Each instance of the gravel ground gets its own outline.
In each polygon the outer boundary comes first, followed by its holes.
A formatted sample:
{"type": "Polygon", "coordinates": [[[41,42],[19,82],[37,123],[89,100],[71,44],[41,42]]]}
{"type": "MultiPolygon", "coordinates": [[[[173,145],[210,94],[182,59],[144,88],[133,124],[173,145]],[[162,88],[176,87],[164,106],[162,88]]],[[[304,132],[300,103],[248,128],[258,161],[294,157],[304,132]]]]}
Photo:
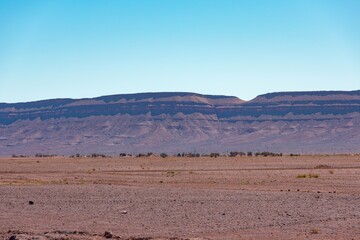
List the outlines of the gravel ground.
{"type": "Polygon", "coordinates": [[[28,159],[0,158],[0,239],[9,239],[13,236],[19,239],[197,239],[360,239],[360,176],[360,156],[314,157],[281,158],[187,159],[134,158],[125,160],[116,158],[102,159],[70,159],[66,158],[28,159]],[[313,174],[318,176],[310,178],[307,174],[313,174]]]}

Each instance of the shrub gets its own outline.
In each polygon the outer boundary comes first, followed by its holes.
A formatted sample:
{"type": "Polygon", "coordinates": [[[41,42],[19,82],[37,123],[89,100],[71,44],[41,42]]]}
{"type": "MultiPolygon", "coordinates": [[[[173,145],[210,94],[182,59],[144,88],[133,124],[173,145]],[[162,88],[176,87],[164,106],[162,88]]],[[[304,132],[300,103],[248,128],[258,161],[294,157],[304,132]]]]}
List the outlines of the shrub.
{"type": "Polygon", "coordinates": [[[311,173],[307,176],[310,178],[319,178],[319,174],[313,174],[311,173]]]}
{"type": "Polygon", "coordinates": [[[229,156],[232,157],[241,156],[245,156],[245,153],[243,152],[230,152],[229,156]]]}
{"type": "Polygon", "coordinates": [[[44,157],[53,157],[58,156],[54,154],[50,155],[52,154],[44,154],[38,153],[34,155],[36,156],[34,157],[39,157],[37,158],[44,157]]]}
{"type": "Polygon", "coordinates": [[[94,153],[90,155],[92,156],[90,157],[95,158],[100,157],[104,158],[107,157],[103,154],[94,153]]]}
{"type": "Polygon", "coordinates": [[[334,167],[328,165],[322,164],[315,166],[315,169],[330,169],[334,167]]]}
{"type": "Polygon", "coordinates": [[[12,158],[24,158],[29,156],[21,155],[12,154],[12,158]]]}
{"type": "Polygon", "coordinates": [[[140,153],[135,156],[137,157],[146,157],[149,155],[144,153],[140,153]]]}
{"type": "Polygon", "coordinates": [[[319,230],[314,228],[310,230],[310,234],[318,234],[319,232],[319,230]]]}
{"type": "Polygon", "coordinates": [[[315,174],[312,173],[308,174],[301,174],[297,175],[296,179],[297,178],[319,178],[319,174],[315,174]]]}
{"type": "Polygon", "coordinates": [[[256,151],[255,156],[263,156],[265,157],[270,156],[272,157],[277,156],[281,156],[284,154],[280,153],[276,153],[270,152],[264,151],[266,152],[257,152],[256,151]]]}

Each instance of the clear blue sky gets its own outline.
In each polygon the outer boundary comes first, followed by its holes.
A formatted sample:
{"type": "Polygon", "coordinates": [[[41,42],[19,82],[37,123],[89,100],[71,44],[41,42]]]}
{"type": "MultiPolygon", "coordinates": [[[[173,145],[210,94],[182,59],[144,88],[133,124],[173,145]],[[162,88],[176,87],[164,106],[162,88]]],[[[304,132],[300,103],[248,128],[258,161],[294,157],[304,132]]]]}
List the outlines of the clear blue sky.
{"type": "Polygon", "coordinates": [[[360,90],[360,1],[354,0],[159,0],[0,0],[0,102],[14,102],[63,97],[79,98],[122,93],[169,91],[187,91],[210,94],[234,95],[247,100],[263,93],[281,91],[324,90],[360,90]]]}

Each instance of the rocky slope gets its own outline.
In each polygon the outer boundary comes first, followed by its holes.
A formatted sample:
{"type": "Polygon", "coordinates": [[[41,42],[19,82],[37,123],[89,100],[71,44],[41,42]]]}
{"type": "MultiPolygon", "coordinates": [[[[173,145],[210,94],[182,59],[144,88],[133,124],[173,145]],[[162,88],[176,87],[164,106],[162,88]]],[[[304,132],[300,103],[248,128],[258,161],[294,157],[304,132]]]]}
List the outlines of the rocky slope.
{"type": "Polygon", "coordinates": [[[184,152],[266,151],[308,153],[360,152],[360,91],[324,91],[320,92],[293,92],[273,93],[261,95],[250,101],[246,102],[235,97],[206,95],[191,93],[147,93],[115,95],[84,99],[56,99],[24,103],[0,103],[0,155],[47,153],[45,154],[103,153],[108,154],[150,152],[166,152],[171,153],[184,152]]]}

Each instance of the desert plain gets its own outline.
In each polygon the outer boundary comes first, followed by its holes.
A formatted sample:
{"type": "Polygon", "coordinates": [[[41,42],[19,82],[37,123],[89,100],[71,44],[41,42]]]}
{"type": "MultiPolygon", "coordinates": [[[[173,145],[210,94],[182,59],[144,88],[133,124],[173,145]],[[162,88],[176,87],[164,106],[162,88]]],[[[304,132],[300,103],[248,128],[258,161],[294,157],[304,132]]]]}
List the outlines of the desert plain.
{"type": "Polygon", "coordinates": [[[51,157],[39,158],[0,158],[0,239],[176,239],[329,239],[360,239],[360,155],[316,155],[312,156],[244,157],[193,158],[187,157],[122,157],[88,158],[51,157]]]}

